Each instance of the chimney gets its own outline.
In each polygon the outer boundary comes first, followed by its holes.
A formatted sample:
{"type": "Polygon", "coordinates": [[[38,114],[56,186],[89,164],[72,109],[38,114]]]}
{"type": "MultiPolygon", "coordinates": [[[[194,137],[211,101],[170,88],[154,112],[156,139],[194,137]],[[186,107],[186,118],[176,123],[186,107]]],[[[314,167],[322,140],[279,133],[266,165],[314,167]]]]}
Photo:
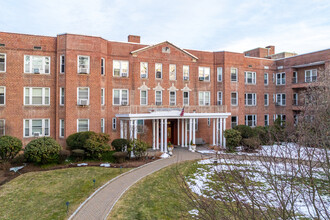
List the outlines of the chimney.
{"type": "Polygon", "coordinates": [[[140,43],[140,36],[134,35],[129,35],[128,38],[128,42],[136,43],[140,43]]]}
{"type": "Polygon", "coordinates": [[[275,46],[266,46],[266,47],[268,50],[268,56],[275,54],[275,46]]]}

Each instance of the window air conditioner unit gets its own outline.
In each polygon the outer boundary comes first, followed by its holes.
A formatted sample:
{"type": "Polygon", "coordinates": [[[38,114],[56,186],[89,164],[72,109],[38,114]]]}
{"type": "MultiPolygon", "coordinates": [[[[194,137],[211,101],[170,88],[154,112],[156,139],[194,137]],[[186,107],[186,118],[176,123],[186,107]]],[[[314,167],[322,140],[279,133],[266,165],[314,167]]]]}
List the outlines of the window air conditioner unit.
{"type": "Polygon", "coordinates": [[[147,78],[146,74],[142,74],[141,77],[142,78],[147,78]]]}
{"type": "Polygon", "coordinates": [[[185,76],[184,79],[186,81],[190,80],[188,79],[190,78],[185,76]]]}
{"type": "Polygon", "coordinates": [[[33,71],[34,74],[40,74],[40,69],[38,68],[34,68],[33,71]]]}
{"type": "Polygon", "coordinates": [[[204,81],[204,77],[199,77],[199,81],[204,81]]]}
{"type": "Polygon", "coordinates": [[[39,137],[40,136],[40,132],[35,132],[33,133],[34,137],[39,137]]]}
{"type": "Polygon", "coordinates": [[[156,102],[157,107],[158,106],[162,105],[162,103],[160,102],[156,102]]]}
{"type": "Polygon", "coordinates": [[[122,73],[122,77],[128,77],[128,73],[122,73]]]}
{"type": "Polygon", "coordinates": [[[121,103],[122,106],[126,106],[128,103],[125,101],[121,103]]]}
{"type": "Polygon", "coordinates": [[[80,68],[79,71],[80,74],[87,74],[88,73],[88,69],[86,68],[80,68]]]}
{"type": "Polygon", "coordinates": [[[88,100],[86,99],[79,99],[78,105],[79,104],[80,106],[84,106],[88,105],[88,100]]]}
{"type": "Polygon", "coordinates": [[[276,102],[276,106],[281,106],[281,102],[276,102]]]}

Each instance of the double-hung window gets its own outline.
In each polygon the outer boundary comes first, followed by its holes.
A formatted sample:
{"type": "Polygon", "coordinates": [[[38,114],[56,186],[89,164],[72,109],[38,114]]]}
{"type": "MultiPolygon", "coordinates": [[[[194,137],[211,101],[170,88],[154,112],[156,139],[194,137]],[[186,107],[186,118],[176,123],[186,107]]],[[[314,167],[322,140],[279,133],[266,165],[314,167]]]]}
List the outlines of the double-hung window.
{"type": "Polygon", "coordinates": [[[143,78],[148,78],[148,63],[146,62],[140,62],[140,77],[143,78]]]}
{"type": "Polygon", "coordinates": [[[246,71],[245,74],[245,84],[256,84],[256,72],[254,72],[246,71]]]}
{"type": "Polygon", "coordinates": [[[264,85],[268,85],[269,83],[268,73],[264,73],[264,85]]]}
{"type": "Polygon", "coordinates": [[[101,118],[101,133],[105,133],[105,118],[101,118]]]}
{"type": "Polygon", "coordinates": [[[79,55],[78,58],[78,63],[77,61],[78,67],[77,65],[78,73],[79,74],[89,74],[90,72],[90,57],[88,56],[83,56],[79,55]]]}
{"type": "Polygon", "coordinates": [[[6,54],[2,53],[0,53],[0,72],[6,72],[6,54]]]}
{"type": "Polygon", "coordinates": [[[77,132],[82,132],[89,131],[89,119],[77,119],[77,132]]]}
{"type": "Polygon", "coordinates": [[[276,76],[276,85],[285,85],[286,81],[286,76],[285,72],[281,73],[277,73],[276,76]]]}
{"type": "Polygon", "coordinates": [[[105,59],[103,58],[101,58],[101,75],[105,75],[105,59]]]}
{"type": "Polygon", "coordinates": [[[286,94],[284,93],[277,93],[276,96],[276,105],[281,106],[285,106],[286,104],[286,94]]]}
{"type": "Polygon", "coordinates": [[[155,66],[155,75],[156,79],[162,79],[162,64],[160,63],[156,63],[155,66]]]}
{"type": "Polygon", "coordinates": [[[317,70],[315,69],[311,69],[313,70],[305,70],[305,82],[316,82],[317,78],[317,70]]]}
{"type": "Polygon", "coordinates": [[[129,91],[126,89],[114,89],[113,92],[113,105],[128,105],[129,102],[128,97],[129,91]]]}
{"type": "Polygon", "coordinates": [[[0,119],[0,137],[5,135],[5,120],[4,119],[0,119]]]}
{"type": "Polygon", "coordinates": [[[156,89],[155,94],[155,104],[158,105],[162,105],[162,91],[160,90],[157,91],[156,89]]]}
{"type": "Polygon", "coordinates": [[[117,120],[114,116],[114,118],[112,118],[112,130],[116,130],[117,128],[117,120]]]}
{"type": "Polygon", "coordinates": [[[199,81],[210,81],[210,67],[199,67],[199,81]]]}
{"type": "Polygon", "coordinates": [[[101,88],[101,105],[104,106],[105,104],[105,88],[101,88]]]}
{"type": "Polygon", "coordinates": [[[169,80],[176,80],[176,65],[174,64],[170,64],[169,67],[169,80]]]}
{"type": "Polygon", "coordinates": [[[140,105],[148,105],[148,91],[146,90],[141,90],[140,93],[140,105]]]}
{"type": "Polygon", "coordinates": [[[50,74],[50,57],[48,56],[39,56],[25,55],[24,58],[24,73],[41,74],[50,74]]]}
{"type": "Polygon", "coordinates": [[[199,105],[202,106],[209,106],[210,104],[210,92],[208,91],[202,91],[204,92],[199,92],[199,105]]]}
{"type": "Polygon", "coordinates": [[[39,87],[37,88],[29,87],[25,87],[24,90],[24,105],[49,105],[50,103],[50,88],[39,87]]]}
{"type": "Polygon", "coordinates": [[[231,105],[233,106],[237,106],[238,104],[238,93],[236,92],[232,92],[231,95],[231,105]]]}
{"type": "Polygon", "coordinates": [[[62,107],[65,103],[65,89],[66,88],[62,87],[60,89],[60,104],[62,107]]]}
{"type": "Polygon", "coordinates": [[[129,62],[127,61],[114,60],[113,63],[113,76],[118,77],[128,77],[129,73],[129,62]]]}
{"type": "Polygon", "coordinates": [[[59,137],[63,138],[64,136],[65,127],[65,123],[64,119],[60,119],[60,124],[59,137]]]}
{"type": "Polygon", "coordinates": [[[231,68],[231,82],[237,82],[238,80],[238,75],[237,77],[238,71],[238,69],[236,68],[231,68]]]}
{"type": "Polygon", "coordinates": [[[184,81],[188,81],[189,79],[189,66],[187,65],[183,65],[183,79],[184,81]]]}
{"type": "Polygon", "coordinates": [[[254,115],[245,115],[245,125],[252,127],[255,127],[257,123],[257,117],[254,113],[254,115]]]}
{"type": "Polygon", "coordinates": [[[298,75],[297,71],[294,71],[293,74],[292,83],[294,84],[298,83],[298,75]]]}
{"type": "Polygon", "coordinates": [[[170,106],[175,106],[176,104],[176,91],[170,91],[170,101],[169,99],[170,106]]]}
{"type": "Polygon", "coordinates": [[[137,133],[143,133],[144,131],[144,120],[137,120],[137,133]]]}
{"type": "Polygon", "coordinates": [[[293,104],[294,106],[298,106],[298,102],[299,104],[298,99],[298,93],[294,93],[293,96],[293,104]]]}
{"type": "Polygon", "coordinates": [[[238,125],[238,116],[231,116],[231,128],[233,128],[238,125]]]}
{"type": "Polygon", "coordinates": [[[266,114],[264,116],[264,122],[265,126],[269,126],[269,116],[270,115],[266,114]]]}
{"type": "Polygon", "coordinates": [[[218,82],[222,82],[222,76],[223,74],[222,67],[217,67],[217,80],[218,82]]]}
{"type": "Polygon", "coordinates": [[[280,118],[278,119],[280,119],[280,124],[283,125],[284,125],[284,124],[286,121],[286,115],[284,114],[276,114],[276,119],[280,118]]]}
{"type": "Polygon", "coordinates": [[[48,119],[24,119],[24,125],[23,123],[24,131],[24,137],[45,136],[49,136],[50,134],[50,120],[48,119]]]}
{"type": "Polygon", "coordinates": [[[188,91],[184,91],[183,94],[183,105],[185,106],[189,106],[189,92],[188,91]]]}
{"type": "Polygon", "coordinates": [[[245,106],[256,106],[256,101],[257,103],[256,98],[256,93],[246,93],[245,96],[245,106]]]}
{"type": "Polygon", "coordinates": [[[89,87],[78,87],[77,92],[77,105],[81,105],[84,106],[89,105],[89,87]]]}
{"type": "Polygon", "coordinates": [[[61,74],[65,73],[65,57],[66,56],[62,55],[60,57],[60,73],[63,73],[61,74]]]}
{"type": "Polygon", "coordinates": [[[217,94],[217,105],[222,105],[222,101],[223,99],[222,95],[222,91],[218,91],[217,94]]]}
{"type": "Polygon", "coordinates": [[[269,104],[269,95],[270,94],[266,93],[264,95],[264,106],[268,106],[269,104]]]}
{"type": "Polygon", "coordinates": [[[6,97],[6,87],[2,86],[0,86],[0,105],[5,105],[6,97]]]}

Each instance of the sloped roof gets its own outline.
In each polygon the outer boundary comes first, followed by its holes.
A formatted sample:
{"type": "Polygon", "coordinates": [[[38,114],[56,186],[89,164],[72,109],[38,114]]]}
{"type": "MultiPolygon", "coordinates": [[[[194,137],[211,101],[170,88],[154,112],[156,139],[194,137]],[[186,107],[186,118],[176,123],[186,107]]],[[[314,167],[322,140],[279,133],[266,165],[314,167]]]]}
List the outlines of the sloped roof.
{"type": "Polygon", "coordinates": [[[139,53],[140,52],[151,49],[162,44],[168,44],[181,51],[187,55],[193,58],[194,59],[198,60],[198,57],[197,57],[183,49],[167,41],[162,42],[157,44],[151,45],[141,48],[137,50],[131,51],[131,54],[139,53]]]}

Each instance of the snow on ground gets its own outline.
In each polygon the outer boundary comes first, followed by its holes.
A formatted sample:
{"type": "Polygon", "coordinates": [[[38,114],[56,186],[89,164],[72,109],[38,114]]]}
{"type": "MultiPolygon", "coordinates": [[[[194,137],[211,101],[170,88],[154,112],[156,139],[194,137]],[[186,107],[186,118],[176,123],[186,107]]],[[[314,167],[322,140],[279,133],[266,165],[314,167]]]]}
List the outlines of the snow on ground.
{"type": "MultiPolygon", "coordinates": [[[[260,183],[258,184],[251,184],[248,189],[252,191],[248,192],[253,194],[257,201],[268,201],[263,205],[268,205],[272,207],[282,207],[278,197],[281,192],[284,197],[292,200],[294,204],[292,212],[299,213],[304,216],[310,218],[317,217],[312,202],[313,194],[310,187],[301,183],[291,184],[287,184],[284,179],[278,178],[276,184],[272,184],[267,174],[271,173],[273,177],[276,176],[283,176],[287,179],[293,176],[298,177],[305,177],[309,174],[307,166],[293,164],[289,163],[285,164],[281,163],[273,163],[257,161],[226,159],[220,159],[216,160],[212,159],[198,161],[200,166],[196,171],[193,177],[187,180],[188,185],[193,192],[201,196],[217,199],[222,198],[230,198],[234,199],[225,189],[221,190],[218,186],[216,191],[212,187],[215,185],[223,185],[223,183],[213,178],[216,173],[222,171],[229,172],[232,170],[239,170],[242,176],[249,179],[252,183],[260,183]],[[284,190],[278,190],[283,187],[284,190]]],[[[325,214],[327,207],[330,207],[330,194],[324,194],[320,195],[316,191],[315,199],[315,203],[323,217],[321,215],[321,219],[326,219],[325,214]]],[[[241,185],[230,182],[231,186],[238,192],[236,196],[240,200],[251,204],[252,203],[249,196],[244,191],[241,185]]],[[[313,168],[313,177],[322,180],[327,180],[323,174],[323,170],[320,168],[313,168]]]]}
{"type": "Polygon", "coordinates": [[[162,158],[169,158],[171,156],[169,154],[165,153],[164,153],[159,157],[162,158]]]}

